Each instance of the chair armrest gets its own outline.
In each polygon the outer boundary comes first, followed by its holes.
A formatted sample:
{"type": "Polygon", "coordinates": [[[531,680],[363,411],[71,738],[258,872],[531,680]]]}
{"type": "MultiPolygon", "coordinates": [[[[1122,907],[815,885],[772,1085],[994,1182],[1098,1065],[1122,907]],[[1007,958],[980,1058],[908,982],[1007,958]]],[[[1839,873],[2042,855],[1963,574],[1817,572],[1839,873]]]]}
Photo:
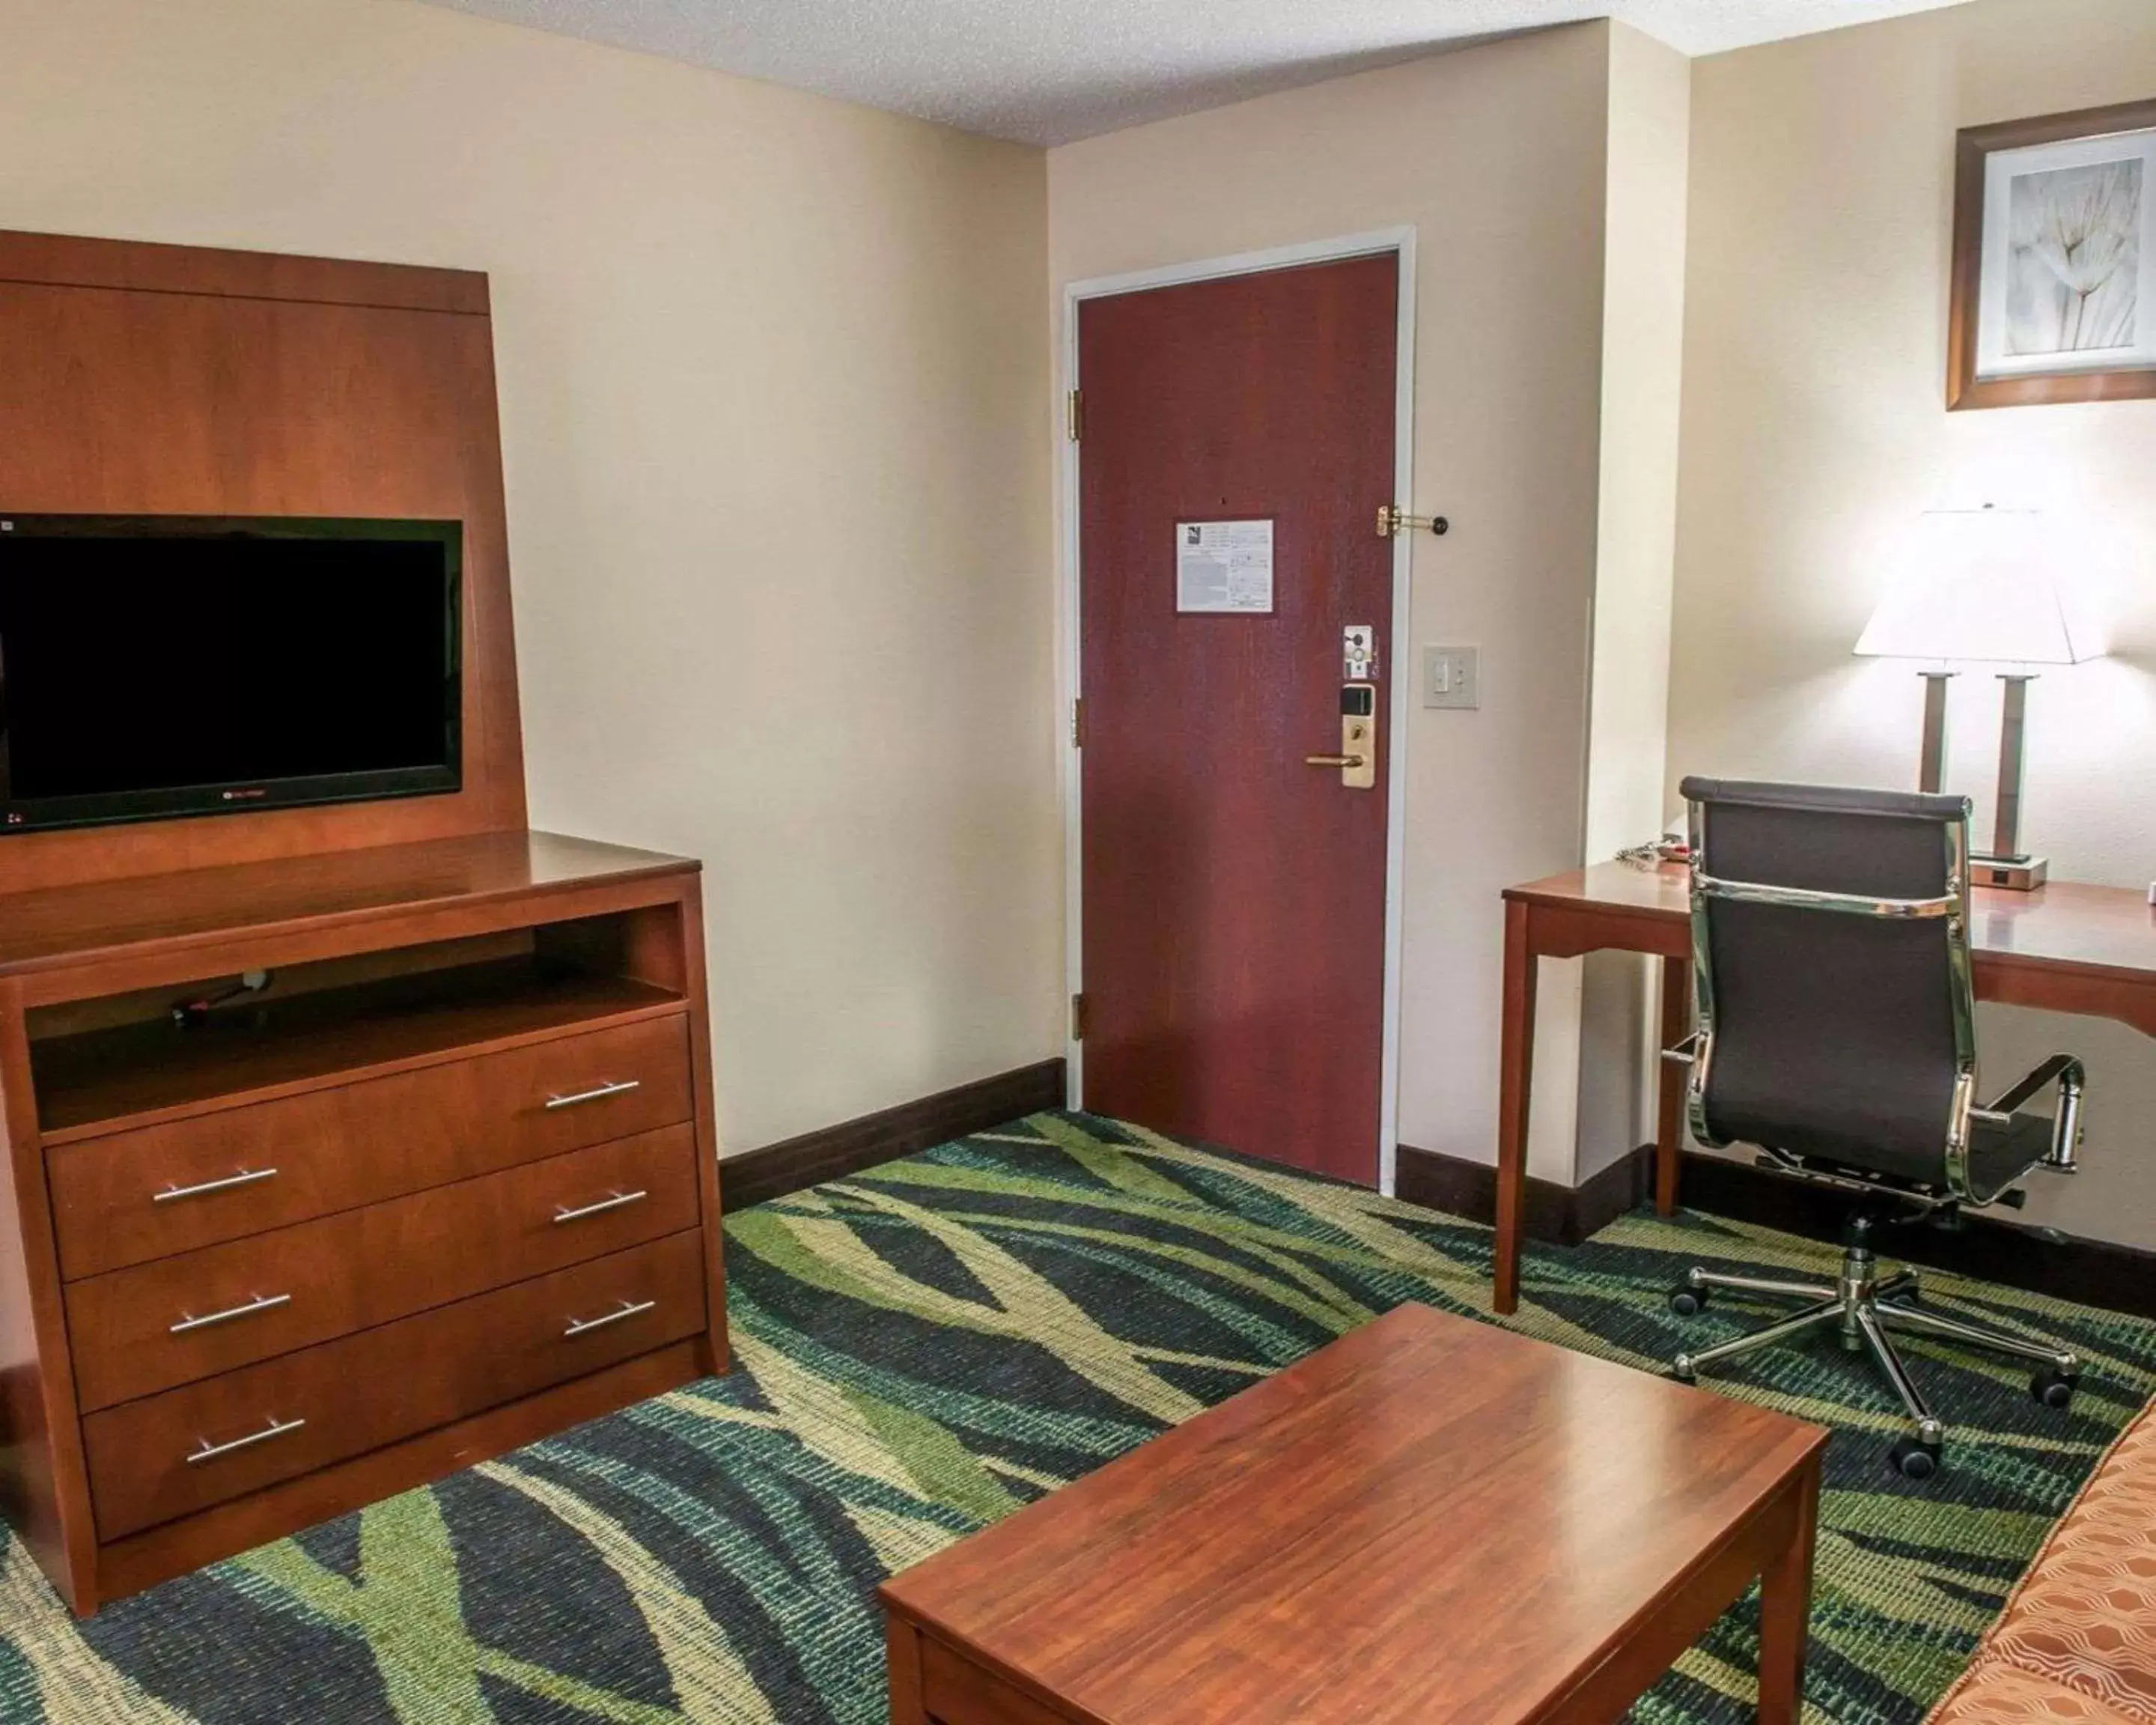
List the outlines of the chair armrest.
{"type": "Polygon", "coordinates": [[[2054,1123],[2052,1145],[2041,1166],[2056,1172],[2074,1172],[2076,1166],[2075,1156],[2081,1139],[2080,1110],[2085,1084],[2085,1070],[2078,1057],[2061,1054],[2053,1055],[1985,1106],[1972,1111],[1975,1117],[2005,1125],[2020,1107],[2045,1089],[2056,1084],[2059,1092],[2059,1104],[2054,1123]]]}
{"type": "Polygon", "coordinates": [[[2078,1057],[2061,1054],[2053,1055],[1985,1106],[1984,1111],[2004,1117],[2010,1116],[2042,1091],[2056,1081],[2063,1090],[2069,1086],[2078,1091],[2085,1083],[2085,1073],[2078,1057]]]}

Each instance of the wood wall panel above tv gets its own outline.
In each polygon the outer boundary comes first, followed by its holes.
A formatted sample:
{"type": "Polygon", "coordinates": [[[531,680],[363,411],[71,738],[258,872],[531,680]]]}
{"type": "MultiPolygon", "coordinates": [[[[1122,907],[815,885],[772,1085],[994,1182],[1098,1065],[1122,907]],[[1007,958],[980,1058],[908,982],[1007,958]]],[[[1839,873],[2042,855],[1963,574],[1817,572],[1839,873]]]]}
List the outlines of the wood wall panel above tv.
{"type": "Polygon", "coordinates": [[[463,789],[453,795],[8,837],[0,842],[0,891],[522,828],[526,815],[491,334],[485,277],[475,273],[0,232],[0,513],[345,516],[462,521],[465,563],[463,789]]]}

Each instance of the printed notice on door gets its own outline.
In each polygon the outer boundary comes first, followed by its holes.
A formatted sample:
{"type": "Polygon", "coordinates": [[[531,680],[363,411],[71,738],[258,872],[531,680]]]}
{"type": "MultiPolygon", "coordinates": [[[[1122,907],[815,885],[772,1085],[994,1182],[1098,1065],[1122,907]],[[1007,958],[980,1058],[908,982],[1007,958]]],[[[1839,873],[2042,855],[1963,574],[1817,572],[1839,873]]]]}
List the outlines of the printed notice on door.
{"type": "Polygon", "coordinates": [[[1265,520],[1177,522],[1177,610],[1183,614],[1268,614],[1274,609],[1274,521],[1265,520]]]}

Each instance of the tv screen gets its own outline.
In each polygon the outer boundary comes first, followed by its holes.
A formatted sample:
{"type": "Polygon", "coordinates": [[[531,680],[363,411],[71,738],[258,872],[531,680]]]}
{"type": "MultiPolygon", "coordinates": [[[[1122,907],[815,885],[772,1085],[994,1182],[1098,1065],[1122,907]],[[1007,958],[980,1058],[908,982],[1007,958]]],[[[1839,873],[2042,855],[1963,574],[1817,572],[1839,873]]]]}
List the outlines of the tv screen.
{"type": "Polygon", "coordinates": [[[0,833],[453,791],[460,784],[460,528],[457,522],[0,515],[0,833]]]}

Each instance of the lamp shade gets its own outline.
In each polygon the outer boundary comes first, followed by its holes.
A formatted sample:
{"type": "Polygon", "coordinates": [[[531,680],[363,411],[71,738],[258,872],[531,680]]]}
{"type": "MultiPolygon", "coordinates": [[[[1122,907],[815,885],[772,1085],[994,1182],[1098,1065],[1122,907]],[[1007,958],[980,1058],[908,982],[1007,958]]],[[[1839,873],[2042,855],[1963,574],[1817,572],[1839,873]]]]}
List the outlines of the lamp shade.
{"type": "Polygon", "coordinates": [[[1902,566],[1897,571],[1854,650],[1860,655],[1969,663],[2073,664],[2102,656],[2107,649],[2086,617],[2078,616],[2071,586],[2076,553],[2072,535],[2038,511],[1986,508],[1930,511],[1921,518],[1902,566]]]}

